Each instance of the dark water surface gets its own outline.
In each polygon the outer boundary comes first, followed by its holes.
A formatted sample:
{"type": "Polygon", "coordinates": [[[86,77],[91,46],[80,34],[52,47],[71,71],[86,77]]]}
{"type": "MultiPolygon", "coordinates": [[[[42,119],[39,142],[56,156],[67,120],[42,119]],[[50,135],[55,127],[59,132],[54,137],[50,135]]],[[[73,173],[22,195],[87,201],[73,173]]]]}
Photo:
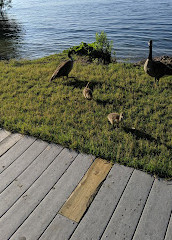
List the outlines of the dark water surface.
{"type": "Polygon", "coordinates": [[[87,42],[95,42],[95,33],[103,31],[107,33],[108,38],[114,42],[114,48],[118,60],[122,60],[127,59],[131,61],[136,61],[147,57],[148,51],[147,40],[154,39],[153,52],[154,56],[167,55],[172,56],[172,0],[138,0],[136,1],[130,0],[49,0],[12,0],[12,7],[7,13],[4,19],[0,21],[0,58],[27,58],[32,59],[41,57],[60,52],[65,49],[78,44],[82,41],[87,42]]]}

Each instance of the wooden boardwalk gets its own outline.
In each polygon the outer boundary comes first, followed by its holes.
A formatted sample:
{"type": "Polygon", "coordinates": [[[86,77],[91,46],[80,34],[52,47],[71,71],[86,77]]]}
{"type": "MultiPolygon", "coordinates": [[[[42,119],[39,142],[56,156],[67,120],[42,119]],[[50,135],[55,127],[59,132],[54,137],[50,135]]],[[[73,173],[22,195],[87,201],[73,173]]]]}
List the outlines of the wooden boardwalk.
{"type": "MultiPolygon", "coordinates": [[[[89,184],[84,184],[85,180],[84,175],[87,176],[95,161],[95,157],[90,155],[81,154],[54,144],[49,144],[40,140],[18,134],[12,134],[4,130],[0,129],[0,240],[38,240],[100,240],[172,240],[172,182],[166,182],[161,179],[157,179],[141,171],[136,170],[116,164],[104,171],[106,176],[101,181],[92,197],[88,199],[86,210],[79,221],[74,221],[69,218],[62,215],[60,210],[65,206],[65,202],[72,206],[69,200],[73,198],[77,199],[73,193],[80,187],[87,200],[89,191],[89,184]]],[[[101,175],[100,170],[93,170],[91,177],[101,175]]],[[[96,181],[91,180],[93,186],[96,181]]],[[[78,202],[78,209],[81,201],[78,202]]]]}

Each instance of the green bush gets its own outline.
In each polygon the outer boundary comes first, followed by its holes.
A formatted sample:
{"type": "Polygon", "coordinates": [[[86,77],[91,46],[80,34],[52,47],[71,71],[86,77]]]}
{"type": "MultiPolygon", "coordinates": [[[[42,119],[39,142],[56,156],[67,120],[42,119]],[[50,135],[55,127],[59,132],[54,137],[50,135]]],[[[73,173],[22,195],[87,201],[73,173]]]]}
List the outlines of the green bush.
{"type": "Polygon", "coordinates": [[[94,48],[97,50],[103,51],[105,54],[106,52],[109,53],[111,55],[113,45],[113,41],[109,41],[107,38],[107,36],[105,32],[103,31],[99,34],[100,33],[96,33],[96,40],[94,44],[94,48]]]}
{"type": "Polygon", "coordinates": [[[113,41],[109,41],[105,32],[102,31],[99,35],[99,33],[96,33],[96,37],[95,35],[96,41],[92,43],[87,43],[81,42],[80,45],[72,47],[71,50],[74,50],[77,55],[83,56],[88,56],[91,61],[95,59],[97,59],[101,60],[104,64],[106,63],[110,63],[112,60],[112,56],[111,56],[113,44],[113,41]]]}

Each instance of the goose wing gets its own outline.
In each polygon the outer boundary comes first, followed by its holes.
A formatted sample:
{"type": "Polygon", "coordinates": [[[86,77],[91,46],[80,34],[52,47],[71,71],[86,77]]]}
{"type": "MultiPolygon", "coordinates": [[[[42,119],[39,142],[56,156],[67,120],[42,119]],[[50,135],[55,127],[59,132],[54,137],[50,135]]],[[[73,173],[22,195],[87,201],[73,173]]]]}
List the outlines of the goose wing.
{"type": "Polygon", "coordinates": [[[147,59],[146,63],[145,61],[144,69],[146,73],[152,77],[160,78],[165,75],[165,70],[166,66],[162,63],[161,62],[147,59]]]}
{"type": "Polygon", "coordinates": [[[155,74],[156,77],[159,78],[160,78],[166,75],[172,75],[172,68],[169,67],[165,64],[159,61],[153,61],[153,67],[155,74]]]}
{"type": "Polygon", "coordinates": [[[66,61],[59,65],[53,74],[50,80],[50,81],[56,78],[63,76],[67,76],[72,69],[73,65],[73,61],[69,60],[66,61]]]}
{"type": "Polygon", "coordinates": [[[172,75],[172,68],[171,68],[165,64],[159,61],[151,60],[147,59],[145,63],[144,68],[145,72],[151,76],[152,77],[154,77],[158,79],[166,75],[172,75]]]}

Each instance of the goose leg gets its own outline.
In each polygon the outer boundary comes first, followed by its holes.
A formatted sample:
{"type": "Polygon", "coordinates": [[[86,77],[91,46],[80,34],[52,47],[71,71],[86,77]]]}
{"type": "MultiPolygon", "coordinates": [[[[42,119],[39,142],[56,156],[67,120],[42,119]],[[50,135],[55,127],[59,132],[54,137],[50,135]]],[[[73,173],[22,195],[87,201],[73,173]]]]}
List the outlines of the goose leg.
{"type": "Polygon", "coordinates": [[[114,124],[111,124],[110,126],[110,130],[113,131],[114,129],[114,124]]]}
{"type": "Polygon", "coordinates": [[[156,88],[159,84],[159,78],[155,78],[155,86],[156,88]]]}
{"type": "Polygon", "coordinates": [[[157,87],[157,78],[155,76],[154,87],[157,87]]]}

